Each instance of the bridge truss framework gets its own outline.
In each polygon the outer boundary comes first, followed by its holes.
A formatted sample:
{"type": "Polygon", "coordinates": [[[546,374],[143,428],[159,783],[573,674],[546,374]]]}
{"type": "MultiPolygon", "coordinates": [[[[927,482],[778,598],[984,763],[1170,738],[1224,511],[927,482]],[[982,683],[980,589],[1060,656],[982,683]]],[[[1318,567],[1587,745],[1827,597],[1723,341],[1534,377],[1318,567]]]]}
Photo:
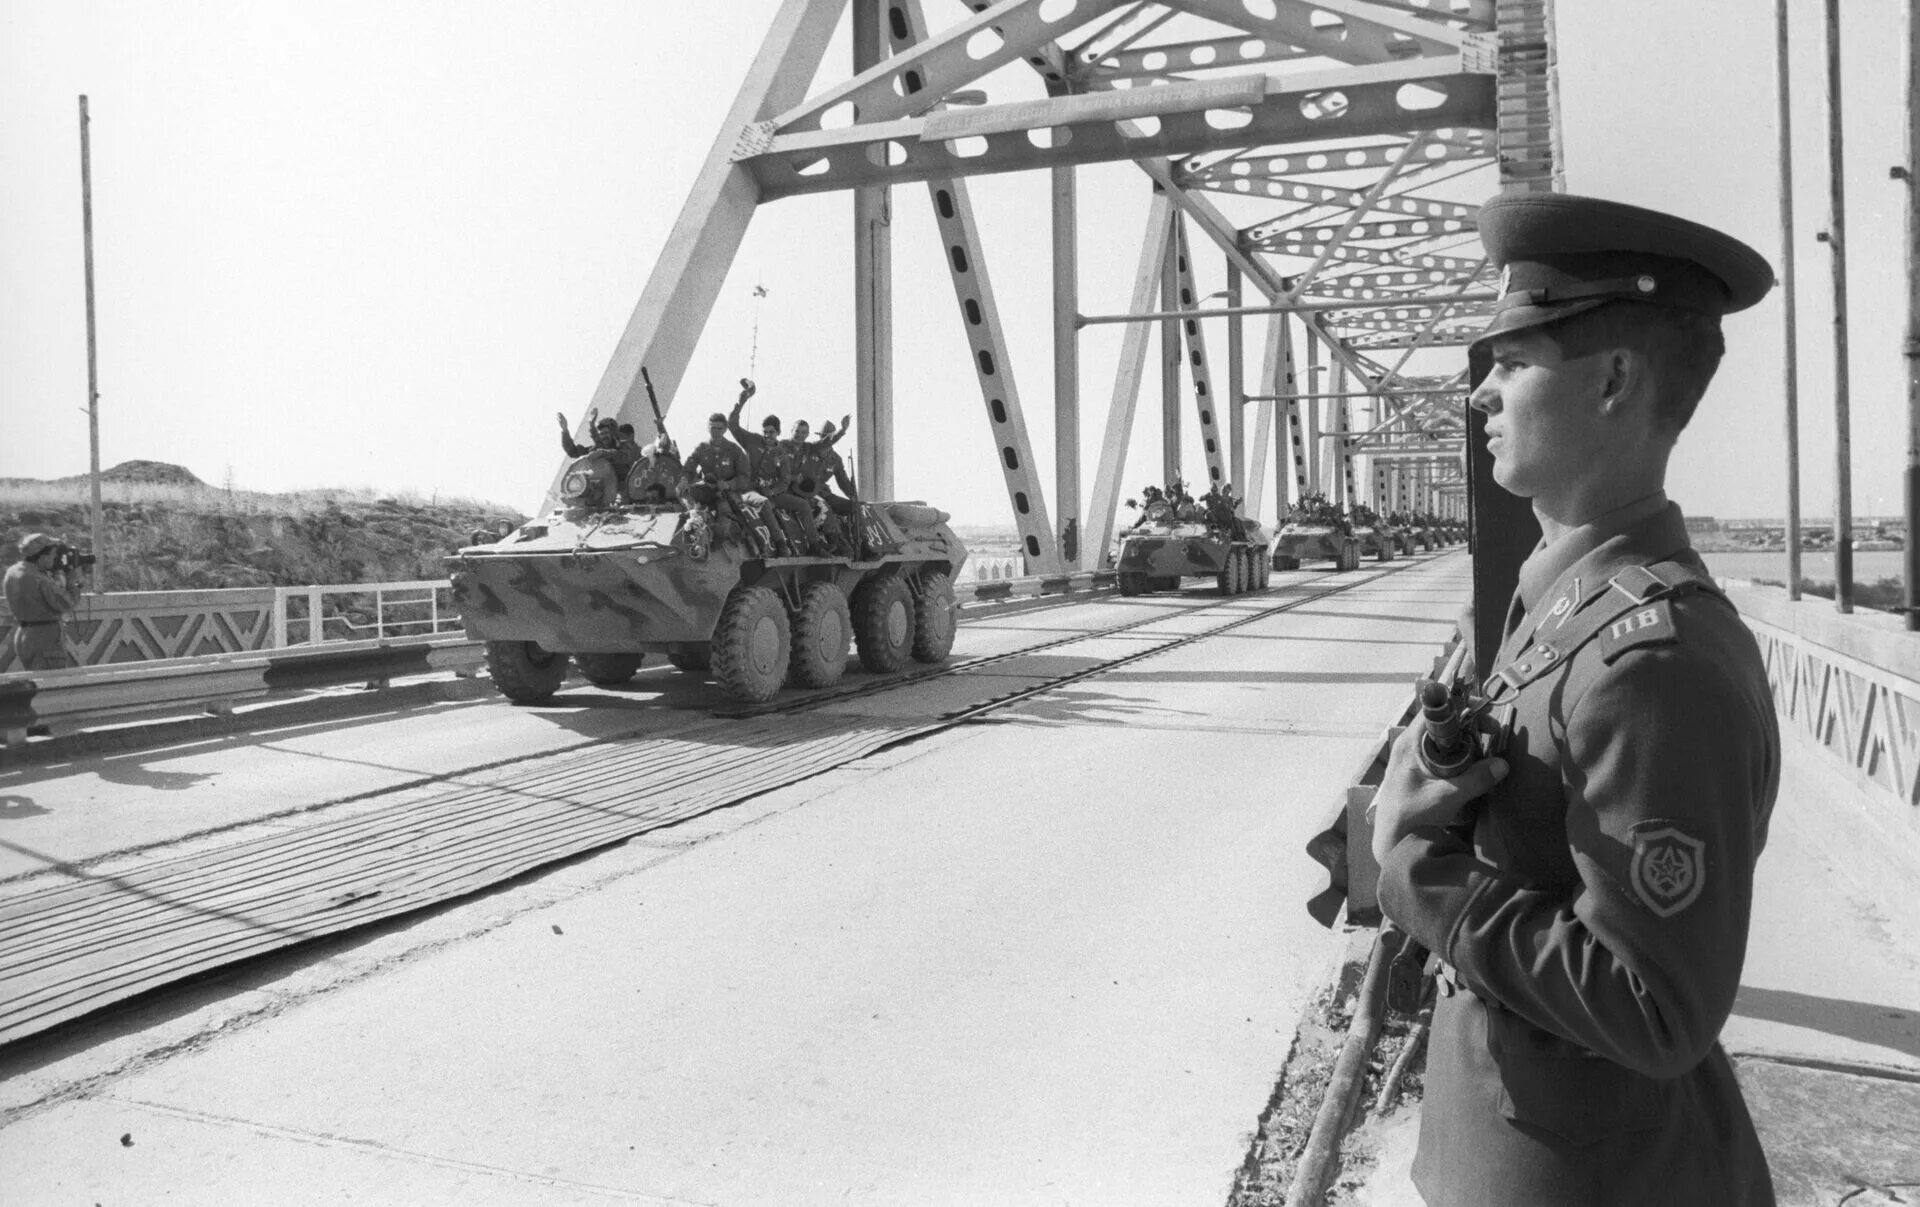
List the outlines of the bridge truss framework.
{"type": "MultiPolygon", "coordinates": [[[[785,0],[766,35],[591,400],[594,409],[655,431],[639,369],[645,364],[668,409],[755,210],[796,194],[849,192],[855,229],[856,475],[868,497],[894,495],[892,188],[923,184],[932,207],[1012,513],[1033,572],[1096,568],[1110,545],[1153,332],[1160,333],[1162,466],[1169,481],[1183,474],[1183,409],[1193,408],[1207,486],[1230,484],[1258,517],[1270,474],[1277,511],[1310,492],[1377,507],[1466,514],[1466,369],[1461,348],[1487,320],[1497,288],[1475,238],[1476,201],[1497,190],[1552,190],[1559,179],[1551,0],[956,0],[953,23],[933,30],[919,0],[785,0]],[[1051,484],[1037,463],[989,272],[990,248],[967,193],[970,176],[1037,169],[1051,173],[1054,450],[1051,484]],[[1131,160],[1152,197],[1127,306],[1116,314],[1084,314],[1077,275],[1081,231],[1076,167],[1131,160]],[[1081,328],[1125,324],[1090,492],[1083,489],[1081,328]],[[984,105],[980,82],[1024,63],[1039,97],[984,105]],[[1206,307],[1195,283],[1196,255],[1224,260],[1226,305],[1206,307]],[[825,52],[849,19],[853,52],[849,76],[823,79],[825,52]],[[1246,319],[1261,321],[1258,379],[1244,380],[1246,319]],[[1216,320],[1226,324],[1224,383],[1207,345],[1216,320]]],[[[1126,232],[1097,231],[1104,245],[1131,244],[1126,232]]]]}

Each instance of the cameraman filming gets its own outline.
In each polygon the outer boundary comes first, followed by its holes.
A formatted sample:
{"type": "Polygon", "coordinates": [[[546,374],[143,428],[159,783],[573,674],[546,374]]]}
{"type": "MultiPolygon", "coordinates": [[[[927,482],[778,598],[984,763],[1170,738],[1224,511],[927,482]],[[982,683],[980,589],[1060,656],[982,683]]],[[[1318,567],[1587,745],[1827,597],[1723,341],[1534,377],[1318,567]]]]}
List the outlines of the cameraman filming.
{"type": "Polygon", "coordinates": [[[23,670],[60,670],[69,665],[63,642],[61,616],[75,608],[80,589],[78,570],[84,562],[72,549],[45,533],[32,533],[21,542],[19,560],[5,571],[3,587],[6,603],[14,619],[11,647],[23,670]]]}

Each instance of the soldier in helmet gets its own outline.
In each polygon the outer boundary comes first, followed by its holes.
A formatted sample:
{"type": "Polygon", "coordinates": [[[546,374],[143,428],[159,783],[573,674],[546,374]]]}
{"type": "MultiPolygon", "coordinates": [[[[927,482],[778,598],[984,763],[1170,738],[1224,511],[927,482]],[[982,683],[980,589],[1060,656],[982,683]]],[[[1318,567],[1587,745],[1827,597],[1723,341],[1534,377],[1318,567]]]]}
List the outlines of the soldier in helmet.
{"type": "Polygon", "coordinates": [[[1480,340],[1493,364],[1469,402],[1485,414],[1495,482],[1532,502],[1543,540],[1521,569],[1501,648],[1483,672],[1488,695],[1512,709],[1504,753],[1443,779],[1421,762],[1422,723],[1396,741],[1376,802],[1374,842],[1383,912],[1442,959],[1413,1180],[1433,1207],[1550,1207],[1610,1204],[1750,1207],[1774,1202],[1768,1167],[1719,1034],[1732,1008],[1746,944],[1755,864],[1765,842],[1781,769],[1777,721],[1756,641],[1691,550],[1682,513],[1664,494],[1668,458],[1724,353],[1720,317],[1758,303],[1773,283],[1770,265],[1748,246],[1705,226],[1632,206],[1561,194],[1505,195],[1482,205],[1478,228],[1491,260],[1505,271],[1498,311],[1480,340]]]}

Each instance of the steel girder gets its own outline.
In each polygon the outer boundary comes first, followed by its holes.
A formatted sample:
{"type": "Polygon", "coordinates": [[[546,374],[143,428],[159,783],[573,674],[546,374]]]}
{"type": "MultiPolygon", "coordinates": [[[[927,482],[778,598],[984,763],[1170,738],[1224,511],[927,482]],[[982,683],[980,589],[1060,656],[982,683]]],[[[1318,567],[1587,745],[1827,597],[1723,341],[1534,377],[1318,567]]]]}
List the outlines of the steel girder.
{"type": "MultiPolygon", "coordinates": [[[[1212,420],[1208,478],[1240,480],[1259,503],[1271,435],[1277,476],[1291,455],[1297,492],[1319,481],[1316,430],[1343,431],[1338,406],[1297,397],[1294,364],[1324,362],[1377,398],[1373,433],[1350,447],[1363,458],[1434,457],[1433,439],[1459,436],[1460,416],[1409,390],[1408,357],[1459,340],[1478,326],[1494,290],[1469,236],[1477,201],[1495,189],[1496,130],[1504,182],[1557,169],[1545,0],[964,0],[961,18],[929,31],[915,0],[860,0],[869,45],[885,42],[844,80],[817,79],[822,51],[847,0],[788,0],[768,34],[594,399],[598,407],[652,429],[633,391],[643,361],[670,398],[754,207],[796,194],[857,189],[870,225],[885,215],[886,185],[925,180],[957,205],[941,232],[973,268],[983,265],[988,235],[960,219],[965,176],[1044,167],[1055,172],[1055,440],[1074,445],[1079,428],[1073,256],[1058,241],[1109,238],[1078,221],[1070,176],[1073,165],[1133,159],[1156,190],[1131,313],[1149,312],[1169,255],[1184,261],[1176,294],[1182,310],[1207,291],[1194,253],[1207,245],[1267,303],[1409,300],[1407,307],[1272,315],[1264,344],[1252,449],[1243,448],[1241,373],[1230,365],[1228,398],[1194,395],[1212,420]],[[973,107],[963,91],[1006,88],[1004,66],[1031,68],[1041,96],[973,107]],[[1200,237],[1181,254],[1173,241],[1176,211],[1200,237]]],[[[1024,543],[1039,565],[1063,565],[1017,405],[987,379],[1012,384],[1003,343],[990,333],[991,295],[953,277],[977,367],[986,351],[995,373],[980,375],[1005,473],[1009,448],[1021,468],[1006,478],[1024,543]]],[[[1112,527],[1151,324],[1131,323],[1125,333],[1089,508],[1061,498],[1057,515],[1082,519],[1080,564],[1098,564],[1112,527]]],[[[862,293],[863,358],[882,362],[863,382],[878,400],[861,427],[885,428],[886,288],[862,293]]],[[[860,433],[871,483],[890,482],[892,432],[860,433]]],[[[1056,455],[1058,494],[1078,494],[1077,450],[1056,455]]],[[[1206,370],[1199,317],[1181,316],[1182,341],[1206,370]]],[[[863,266],[862,275],[885,276],[885,258],[863,266]]]]}

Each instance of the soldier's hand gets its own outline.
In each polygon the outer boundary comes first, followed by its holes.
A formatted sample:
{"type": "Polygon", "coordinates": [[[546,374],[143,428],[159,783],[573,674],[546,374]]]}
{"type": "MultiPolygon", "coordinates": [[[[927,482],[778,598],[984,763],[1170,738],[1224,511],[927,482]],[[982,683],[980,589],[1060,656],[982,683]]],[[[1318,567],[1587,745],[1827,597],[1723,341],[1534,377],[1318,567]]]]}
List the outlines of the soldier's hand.
{"type": "Polygon", "coordinates": [[[561,430],[566,433],[569,429],[569,427],[565,414],[561,412],[556,412],[556,419],[561,430]]]}
{"type": "Polygon", "coordinates": [[[1376,861],[1383,861],[1399,840],[1418,827],[1451,825],[1469,802],[1483,795],[1508,774],[1507,761],[1497,757],[1476,762],[1452,779],[1436,777],[1427,772],[1419,754],[1419,743],[1427,732],[1423,718],[1417,718],[1394,743],[1385,772],[1374,800],[1373,849],[1376,861]]]}
{"type": "Polygon", "coordinates": [[[751,379],[743,378],[739,380],[741,385],[740,402],[744,402],[755,394],[757,390],[755,383],[751,379]]]}
{"type": "Polygon", "coordinates": [[[850,428],[851,414],[844,415],[840,429],[843,434],[850,428]]]}

